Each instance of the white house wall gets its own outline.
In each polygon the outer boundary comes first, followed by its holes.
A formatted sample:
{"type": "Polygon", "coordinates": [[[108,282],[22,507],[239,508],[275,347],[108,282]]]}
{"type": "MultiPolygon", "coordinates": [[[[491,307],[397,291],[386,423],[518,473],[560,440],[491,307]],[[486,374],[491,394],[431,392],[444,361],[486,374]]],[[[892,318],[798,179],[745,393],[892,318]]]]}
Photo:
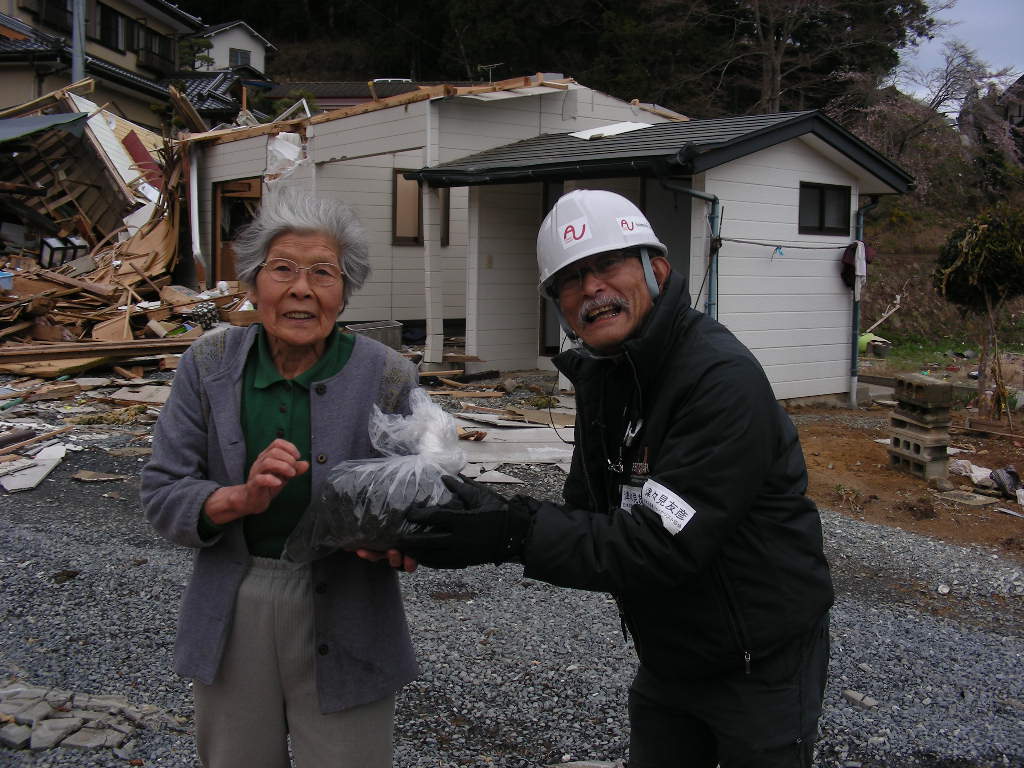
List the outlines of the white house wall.
{"type": "Polygon", "coordinates": [[[263,176],[266,166],[267,136],[257,136],[251,138],[208,147],[199,156],[198,207],[200,238],[207,280],[212,279],[213,240],[212,236],[214,199],[213,185],[218,182],[263,176]]]}
{"type": "Polygon", "coordinates": [[[431,102],[421,101],[406,105],[384,109],[311,125],[308,130],[314,162],[322,163],[336,159],[351,159],[412,150],[421,150],[426,144],[426,114],[431,102]]]}
{"type": "Polygon", "coordinates": [[[265,72],[265,44],[249,33],[244,27],[237,26],[217,33],[209,38],[214,46],[206,53],[214,59],[214,63],[211,68],[222,69],[230,67],[230,48],[248,50],[250,54],[250,66],[261,72],[265,72]]]}
{"type": "MultiPolygon", "coordinates": [[[[853,236],[802,235],[798,234],[799,188],[801,182],[851,186],[851,223],[855,217],[858,195],[857,182],[851,175],[798,140],[791,140],[713,169],[694,180],[694,186],[718,196],[722,204],[724,241],[719,255],[718,318],[749,347],[762,364],[779,399],[847,392],[849,388],[852,295],[839,276],[841,255],[853,236]],[[764,246],[735,242],[732,239],[763,241],[764,246]],[[773,253],[775,244],[782,245],[782,253],[773,253]]],[[[705,282],[698,308],[704,311],[708,288],[705,279],[707,244],[706,204],[695,199],[692,218],[691,295],[705,282]]]]}
{"type": "MultiPolygon", "coordinates": [[[[317,194],[334,197],[352,205],[367,231],[370,244],[372,274],[362,290],[354,296],[343,317],[354,322],[389,319],[403,321],[425,317],[425,246],[396,245],[392,243],[392,208],[393,174],[396,169],[417,169],[424,166],[429,103],[420,102],[403,107],[393,108],[314,125],[310,129],[310,153],[316,168],[317,194]]],[[[468,192],[463,189],[451,192],[451,217],[449,246],[439,248],[443,279],[443,304],[445,317],[462,319],[465,315],[467,212],[468,192]]],[[[425,237],[438,237],[438,232],[425,230],[425,237]]],[[[436,114],[429,117],[436,124],[436,114]]]]}
{"type": "Polygon", "coordinates": [[[504,370],[528,369],[536,366],[539,327],[536,263],[533,258],[540,216],[541,184],[516,184],[474,187],[469,190],[469,239],[476,249],[475,258],[469,259],[466,304],[467,310],[466,351],[486,361],[483,367],[504,370]]]}

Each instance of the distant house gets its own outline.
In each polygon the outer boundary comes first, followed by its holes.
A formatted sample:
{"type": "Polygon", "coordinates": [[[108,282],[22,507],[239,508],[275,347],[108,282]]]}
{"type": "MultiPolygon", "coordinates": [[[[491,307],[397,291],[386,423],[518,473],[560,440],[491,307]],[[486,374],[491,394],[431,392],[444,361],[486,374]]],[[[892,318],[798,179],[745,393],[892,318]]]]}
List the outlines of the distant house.
{"type": "Polygon", "coordinates": [[[1003,116],[1013,127],[1024,128],[1024,76],[1021,76],[999,96],[999,103],[1003,110],[1003,116]]]}
{"type": "Polygon", "coordinates": [[[203,151],[197,156],[201,259],[208,280],[228,278],[233,268],[229,246],[234,230],[251,215],[268,184],[294,186],[345,200],[355,207],[370,234],[373,275],[342,317],[354,321],[427,319],[427,360],[440,361],[443,321],[465,319],[467,353],[478,355],[486,368],[514,369],[547,367],[561,340],[557,322],[538,296],[534,241],[541,219],[560,194],[581,187],[611,189],[632,198],[646,213],[668,248],[675,272],[688,280],[697,307],[719,316],[759,357],[779,398],[848,392],[853,323],[851,293],[840,278],[840,257],[857,233],[858,211],[873,197],[907,191],[912,177],[818,111],[694,121],[655,106],[619,100],[565,78],[539,76],[474,87],[435,86],[280,124],[191,136],[203,151]],[[286,175],[265,174],[284,132],[305,153],[286,175]],[[720,223],[719,242],[710,233],[720,223]]]}
{"type": "MultiPolygon", "coordinates": [[[[140,125],[159,126],[159,117],[149,108],[152,103],[167,103],[168,91],[160,79],[177,69],[177,38],[194,33],[202,27],[202,21],[164,0],[86,0],[85,75],[97,81],[93,99],[140,125]]],[[[8,4],[9,14],[0,14],[0,108],[24,103],[68,84],[71,70],[71,4],[62,0],[18,0],[8,4]]]]}
{"type": "Polygon", "coordinates": [[[261,74],[267,72],[267,56],[277,50],[275,46],[243,21],[235,20],[205,27],[193,37],[210,39],[212,46],[206,54],[213,59],[212,63],[207,64],[202,68],[216,70],[226,70],[238,67],[249,67],[261,74]]]}
{"type": "MultiPolygon", "coordinates": [[[[277,49],[242,20],[205,27],[191,38],[209,40],[212,47],[203,53],[211,60],[207,62],[183,62],[188,68],[167,78],[166,84],[173,85],[184,94],[199,115],[211,126],[233,123],[241,110],[253,112],[250,100],[255,91],[265,91],[274,86],[264,73],[268,55],[277,49]]],[[[259,120],[270,119],[268,115],[255,113],[254,117],[259,120]]]]}

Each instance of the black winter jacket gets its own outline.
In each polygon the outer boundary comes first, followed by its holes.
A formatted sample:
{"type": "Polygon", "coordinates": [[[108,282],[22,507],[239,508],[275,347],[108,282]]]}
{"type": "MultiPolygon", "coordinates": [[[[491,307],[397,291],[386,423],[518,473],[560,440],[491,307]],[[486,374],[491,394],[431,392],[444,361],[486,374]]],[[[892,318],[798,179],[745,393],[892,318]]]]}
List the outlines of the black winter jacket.
{"type": "Polygon", "coordinates": [[[684,280],[673,274],[638,334],[624,344],[623,354],[613,358],[592,357],[576,349],[559,355],[554,362],[576,386],[577,412],[573,463],[564,490],[565,506],[539,502],[524,553],[525,575],[561,586],[611,592],[616,597],[642,664],[661,678],[693,679],[752,667],[788,641],[812,628],[833,602],[833,588],[823,550],[820,518],[815,504],[805,496],[808,476],[795,427],[779,404],[758,361],[724,326],[692,308],[684,280]],[[643,502],[620,507],[620,483],[643,485],[643,502]],[[642,428],[627,448],[623,435],[642,418],[642,428]]]}

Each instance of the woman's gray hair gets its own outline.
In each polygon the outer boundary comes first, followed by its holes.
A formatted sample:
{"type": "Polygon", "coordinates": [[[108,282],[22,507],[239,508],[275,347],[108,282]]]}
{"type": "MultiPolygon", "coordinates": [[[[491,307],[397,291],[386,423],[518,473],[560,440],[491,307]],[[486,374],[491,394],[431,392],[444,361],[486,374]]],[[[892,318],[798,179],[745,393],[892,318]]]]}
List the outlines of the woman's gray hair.
{"type": "Polygon", "coordinates": [[[332,199],[315,197],[294,189],[285,189],[266,195],[255,219],[238,232],[232,244],[235,255],[236,273],[240,281],[253,285],[272,241],[278,236],[288,233],[321,233],[333,239],[340,246],[339,264],[345,275],[343,283],[343,302],[346,307],[351,294],[362,287],[370,272],[367,236],[355,213],[347,204],[332,199]]]}

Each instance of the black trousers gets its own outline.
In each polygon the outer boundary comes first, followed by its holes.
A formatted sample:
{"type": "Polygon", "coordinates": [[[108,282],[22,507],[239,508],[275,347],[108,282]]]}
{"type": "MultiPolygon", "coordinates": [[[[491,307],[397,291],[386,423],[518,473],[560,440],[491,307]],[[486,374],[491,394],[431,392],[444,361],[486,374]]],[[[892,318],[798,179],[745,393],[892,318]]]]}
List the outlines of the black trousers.
{"type": "Polygon", "coordinates": [[[707,680],[671,681],[660,679],[641,666],[629,693],[629,712],[631,728],[629,768],[759,768],[810,768],[827,676],[829,652],[828,618],[827,613],[814,629],[767,658],[753,661],[749,675],[743,670],[707,680]]]}

